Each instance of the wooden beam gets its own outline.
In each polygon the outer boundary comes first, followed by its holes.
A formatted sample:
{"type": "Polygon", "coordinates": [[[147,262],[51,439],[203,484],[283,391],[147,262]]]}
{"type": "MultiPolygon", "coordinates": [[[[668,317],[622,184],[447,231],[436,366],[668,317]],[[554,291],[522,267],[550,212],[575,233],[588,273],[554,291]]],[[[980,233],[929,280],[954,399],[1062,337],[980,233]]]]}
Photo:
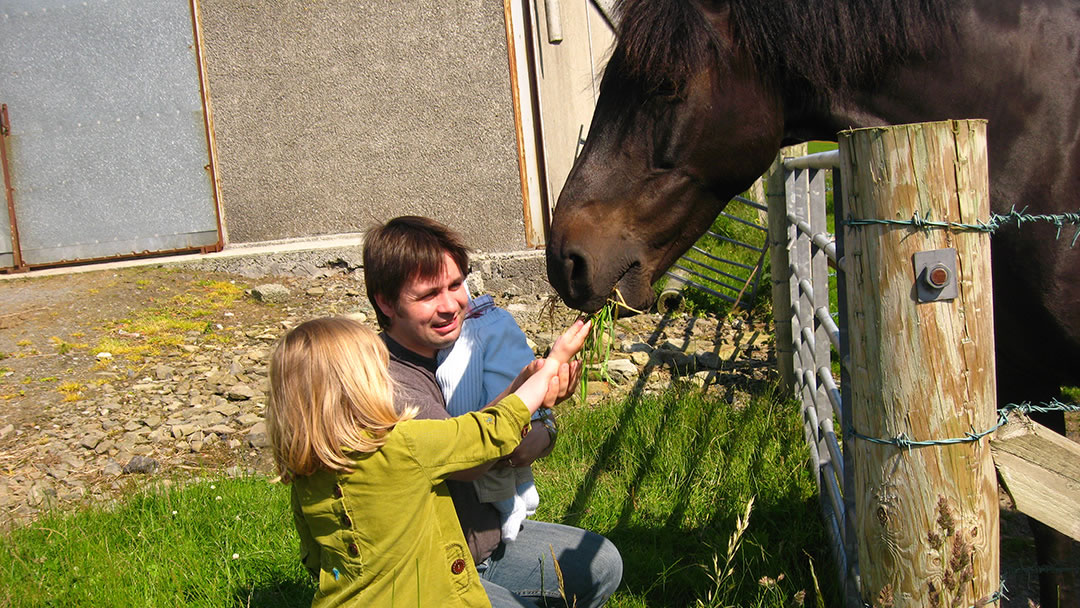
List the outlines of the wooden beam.
{"type": "Polygon", "coordinates": [[[1080,444],[1054,432],[1019,413],[1013,413],[1008,423],[996,432],[990,442],[994,463],[1008,493],[1019,511],[1080,542],[1080,444]]]}

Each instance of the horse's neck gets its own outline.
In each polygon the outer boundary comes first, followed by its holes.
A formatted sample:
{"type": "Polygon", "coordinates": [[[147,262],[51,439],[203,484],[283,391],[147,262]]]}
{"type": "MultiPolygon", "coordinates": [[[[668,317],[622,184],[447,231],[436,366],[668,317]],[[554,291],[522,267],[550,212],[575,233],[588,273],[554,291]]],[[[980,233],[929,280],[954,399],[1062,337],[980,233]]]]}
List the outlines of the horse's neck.
{"type": "Polygon", "coordinates": [[[846,91],[831,100],[820,120],[828,128],[864,127],[955,118],[982,118],[992,121],[992,128],[1018,124],[1019,129],[1054,129],[1059,133],[1075,133],[1079,127],[1061,121],[1073,113],[1073,107],[1080,98],[1080,79],[1076,67],[1076,40],[1080,38],[1080,1],[1044,0],[975,0],[958,16],[956,36],[943,49],[924,60],[899,59],[879,75],[872,87],[846,91]]]}

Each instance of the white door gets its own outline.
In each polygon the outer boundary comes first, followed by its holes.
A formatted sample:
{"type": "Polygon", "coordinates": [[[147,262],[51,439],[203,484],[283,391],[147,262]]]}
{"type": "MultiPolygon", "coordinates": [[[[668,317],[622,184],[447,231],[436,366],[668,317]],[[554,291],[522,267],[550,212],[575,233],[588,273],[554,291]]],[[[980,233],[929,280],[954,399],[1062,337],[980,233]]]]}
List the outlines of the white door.
{"type": "Polygon", "coordinates": [[[598,94],[599,79],[614,42],[611,0],[507,0],[508,30],[512,33],[511,50],[515,61],[512,72],[516,97],[519,131],[519,150],[522,173],[527,239],[532,246],[542,246],[551,213],[578,152],[586,137],[598,94]]]}

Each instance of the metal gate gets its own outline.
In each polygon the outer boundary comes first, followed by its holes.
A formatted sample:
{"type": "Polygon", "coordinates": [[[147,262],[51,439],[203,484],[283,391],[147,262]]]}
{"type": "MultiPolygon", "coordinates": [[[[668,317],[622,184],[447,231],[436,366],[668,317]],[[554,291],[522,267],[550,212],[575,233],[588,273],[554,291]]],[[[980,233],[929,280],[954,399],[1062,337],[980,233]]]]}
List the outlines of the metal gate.
{"type": "Polygon", "coordinates": [[[0,131],[5,197],[0,206],[0,271],[142,255],[220,249],[222,244],[209,113],[201,57],[196,0],[0,0],[0,101],[3,118],[0,131]]]}

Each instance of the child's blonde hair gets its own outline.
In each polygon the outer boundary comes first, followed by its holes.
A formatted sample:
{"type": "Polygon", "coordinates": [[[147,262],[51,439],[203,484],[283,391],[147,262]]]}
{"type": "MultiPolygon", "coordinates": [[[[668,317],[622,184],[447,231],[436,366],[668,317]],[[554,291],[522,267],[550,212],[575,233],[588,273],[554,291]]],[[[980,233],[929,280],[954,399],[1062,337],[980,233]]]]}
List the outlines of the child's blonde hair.
{"type": "Polygon", "coordinates": [[[355,320],[344,317],[327,317],[307,321],[288,332],[277,345],[270,361],[270,391],[267,425],[278,471],[284,481],[311,474],[322,468],[337,471],[349,471],[354,462],[345,452],[374,452],[385,443],[387,435],[396,423],[416,417],[416,407],[395,409],[392,383],[388,370],[389,355],[384,343],[374,332],[355,320]]]}

